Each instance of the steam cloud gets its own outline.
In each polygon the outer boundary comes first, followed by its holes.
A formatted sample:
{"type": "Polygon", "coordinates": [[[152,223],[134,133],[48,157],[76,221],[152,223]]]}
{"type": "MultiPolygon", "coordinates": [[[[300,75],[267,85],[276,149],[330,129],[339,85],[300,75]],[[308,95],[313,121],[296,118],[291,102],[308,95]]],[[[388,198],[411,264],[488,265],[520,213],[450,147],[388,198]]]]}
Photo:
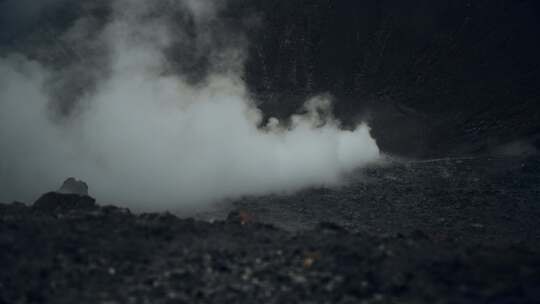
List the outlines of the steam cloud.
{"type": "MultiPolygon", "coordinates": [[[[229,33],[235,40],[234,47],[216,47],[215,42],[223,33],[208,24],[218,16],[222,1],[165,1],[171,5],[164,9],[144,0],[114,0],[113,17],[90,43],[106,47],[109,66],[93,67],[81,63],[78,69],[58,70],[20,54],[10,54],[0,58],[0,201],[17,200],[30,201],[43,192],[57,188],[63,179],[72,176],[88,181],[91,193],[101,201],[125,205],[137,209],[177,209],[199,207],[221,199],[296,190],[306,187],[337,184],[343,174],[377,159],[379,151],[365,124],[351,130],[344,130],[332,115],[330,97],[319,96],[307,101],[302,113],[283,123],[274,118],[262,127],[262,114],[250,99],[241,79],[245,45],[241,33],[229,33]],[[169,11],[189,13],[195,22],[196,34],[195,50],[210,52],[211,71],[202,82],[194,84],[181,74],[170,72],[170,63],[164,53],[173,44],[181,44],[186,33],[181,29],[170,26],[169,11]],[[101,76],[94,89],[77,96],[75,113],[66,119],[58,119],[54,112],[54,94],[50,93],[51,81],[67,82],[70,77],[84,77],[85,73],[95,73],[96,68],[101,76]]],[[[84,20],[80,20],[67,33],[72,41],[88,44],[84,20]]]]}

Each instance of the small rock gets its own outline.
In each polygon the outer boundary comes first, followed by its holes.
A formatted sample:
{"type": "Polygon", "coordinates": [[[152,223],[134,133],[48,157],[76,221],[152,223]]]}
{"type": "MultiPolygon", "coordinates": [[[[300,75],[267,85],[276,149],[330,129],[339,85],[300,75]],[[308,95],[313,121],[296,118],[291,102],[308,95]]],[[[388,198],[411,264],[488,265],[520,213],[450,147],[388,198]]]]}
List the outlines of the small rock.
{"type": "Polygon", "coordinates": [[[333,232],[337,232],[346,233],[348,232],[346,229],[339,225],[333,222],[320,222],[315,229],[320,230],[324,233],[325,231],[326,233],[333,232]]]}
{"type": "Polygon", "coordinates": [[[63,212],[73,210],[84,210],[88,211],[96,208],[97,206],[94,198],[87,196],[82,196],[75,194],[63,194],[55,192],[50,192],[43,195],[33,204],[32,208],[39,211],[55,213],[58,212],[63,212]]]}
{"type": "Polygon", "coordinates": [[[321,256],[319,252],[307,252],[305,255],[305,257],[303,263],[304,268],[310,268],[314,265],[316,261],[320,260],[321,256]]]}
{"type": "Polygon", "coordinates": [[[249,213],[245,211],[241,210],[237,210],[229,213],[226,220],[227,222],[240,224],[242,225],[249,224],[254,222],[254,216],[249,213]]]}
{"type": "Polygon", "coordinates": [[[83,196],[88,196],[88,186],[84,181],[78,180],[72,177],[70,177],[64,181],[62,185],[57,192],[59,193],[66,194],[75,194],[83,196]]]}

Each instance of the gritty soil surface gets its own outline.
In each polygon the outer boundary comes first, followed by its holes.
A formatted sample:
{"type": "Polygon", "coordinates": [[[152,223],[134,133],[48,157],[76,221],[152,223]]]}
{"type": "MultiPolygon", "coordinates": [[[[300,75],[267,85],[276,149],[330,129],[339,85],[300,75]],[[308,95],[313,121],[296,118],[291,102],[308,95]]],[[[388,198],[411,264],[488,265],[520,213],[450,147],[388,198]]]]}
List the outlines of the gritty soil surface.
{"type": "Polygon", "coordinates": [[[441,159],[426,161],[401,161],[389,160],[386,164],[365,169],[351,177],[348,183],[338,188],[309,190],[289,195],[248,198],[233,203],[236,207],[256,215],[259,221],[271,223],[288,230],[300,230],[312,228],[320,221],[333,222],[353,232],[366,232],[374,234],[410,233],[420,229],[434,238],[453,239],[461,243],[480,242],[491,244],[507,244],[528,243],[537,247],[540,243],[540,157],[514,158],[480,158],[441,159]]]}
{"type": "Polygon", "coordinates": [[[95,205],[91,198],[74,195],[47,193],[31,207],[21,204],[0,204],[0,303],[337,303],[540,303],[539,207],[540,161],[536,158],[522,159],[492,159],[484,158],[417,162],[390,162],[383,166],[364,170],[354,175],[348,184],[338,189],[315,189],[291,195],[244,199],[203,217],[218,217],[214,222],[179,218],[170,214],[135,214],[117,207],[95,205]],[[218,219],[231,210],[226,218],[218,219]]]}

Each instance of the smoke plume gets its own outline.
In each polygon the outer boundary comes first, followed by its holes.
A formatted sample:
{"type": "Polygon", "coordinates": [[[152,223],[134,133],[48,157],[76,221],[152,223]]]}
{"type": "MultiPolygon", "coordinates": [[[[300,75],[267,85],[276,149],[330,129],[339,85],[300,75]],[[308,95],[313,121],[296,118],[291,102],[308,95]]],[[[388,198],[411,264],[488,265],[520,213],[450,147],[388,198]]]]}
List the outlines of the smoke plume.
{"type": "Polygon", "coordinates": [[[112,2],[112,15],[103,26],[92,26],[98,33],[88,34],[88,19],[82,18],[66,31],[62,39],[101,50],[104,60],[85,60],[59,68],[19,53],[9,53],[0,58],[0,201],[18,200],[29,201],[45,191],[56,189],[65,178],[72,176],[85,180],[90,185],[90,193],[102,202],[114,203],[138,209],[164,209],[175,210],[199,207],[223,199],[296,190],[311,186],[332,185],[339,183],[343,174],[378,159],[379,151],[366,125],[361,124],[352,130],[344,130],[332,115],[330,96],[318,96],[308,101],[300,113],[283,122],[274,118],[263,124],[261,114],[252,101],[241,78],[247,40],[241,33],[223,26],[219,17],[225,1],[194,0],[153,2],[140,0],[116,0],[112,2]],[[80,90],[70,102],[74,110],[60,119],[55,106],[60,93],[68,90],[74,79],[83,79],[96,77],[92,90],[80,90]],[[192,66],[205,66],[204,76],[193,79],[188,72],[192,66]]]}

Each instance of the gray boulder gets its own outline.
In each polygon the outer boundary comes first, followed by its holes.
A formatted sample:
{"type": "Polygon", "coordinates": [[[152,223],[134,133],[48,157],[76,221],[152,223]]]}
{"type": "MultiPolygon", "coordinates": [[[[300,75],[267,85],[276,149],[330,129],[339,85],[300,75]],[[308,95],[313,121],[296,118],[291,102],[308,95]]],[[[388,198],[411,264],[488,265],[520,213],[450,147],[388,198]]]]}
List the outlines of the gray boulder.
{"type": "Polygon", "coordinates": [[[72,177],[70,177],[64,181],[62,185],[57,192],[63,194],[74,194],[82,196],[88,196],[88,186],[84,181],[78,180],[72,177]]]}

